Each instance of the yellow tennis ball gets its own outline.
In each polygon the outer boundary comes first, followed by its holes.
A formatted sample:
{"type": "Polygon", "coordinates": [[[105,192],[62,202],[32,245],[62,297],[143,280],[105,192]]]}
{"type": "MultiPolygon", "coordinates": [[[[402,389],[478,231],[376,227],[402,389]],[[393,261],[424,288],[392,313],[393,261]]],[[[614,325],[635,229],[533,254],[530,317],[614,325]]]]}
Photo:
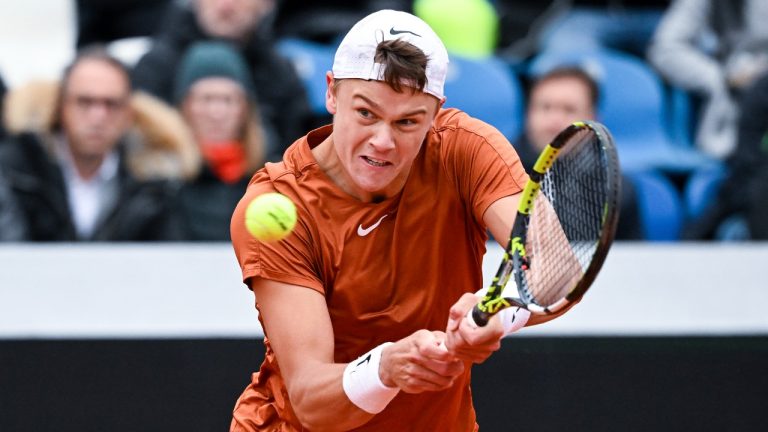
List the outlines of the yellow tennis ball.
{"type": "Polygon", "coordinates": [[[245,225],[250,234],[262,241],[271,242],[281,240],[291,233],[295,225],[297,218],[296,208],[293,202],[287,197],[279,193],[265,193],[257,197],[250,202],[246,209],[245,216],[245,225]]]}

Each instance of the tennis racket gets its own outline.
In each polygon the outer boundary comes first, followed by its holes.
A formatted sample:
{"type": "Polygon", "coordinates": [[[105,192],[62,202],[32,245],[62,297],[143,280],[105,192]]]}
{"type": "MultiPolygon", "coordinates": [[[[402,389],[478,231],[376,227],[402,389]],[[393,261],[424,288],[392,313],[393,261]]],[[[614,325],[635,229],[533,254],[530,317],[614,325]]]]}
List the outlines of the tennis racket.
{"type": "Polygon", "coordinates": [[[547,315],[557,313],[580,299],[595,279],[608,253],[614,237],[619,214],[618,205],[621,184],[618,157],[613,140],[607,128],[596,122],[584,121],[574,123],[559,133],[538,157],[522,194],[510,237],[499,268],[485,294],[472,311],[471,317],[478,326],[484,326],[492,316],[507,307],[516,306],[524,308],[535,314],[547,315]],[[517,285],[516,295],[505,296],[516,290],[505,289],[511,278],[517,285]]]}

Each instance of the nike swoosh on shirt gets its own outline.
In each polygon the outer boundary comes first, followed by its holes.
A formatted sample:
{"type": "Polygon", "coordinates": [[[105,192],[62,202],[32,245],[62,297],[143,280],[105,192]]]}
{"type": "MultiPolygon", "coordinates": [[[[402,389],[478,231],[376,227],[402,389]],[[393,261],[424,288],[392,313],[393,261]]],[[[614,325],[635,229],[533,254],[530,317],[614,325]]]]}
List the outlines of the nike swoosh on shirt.
{"type": "Polygon", "coordinates": [[[362,224],[359,225],[357,230],[357,234],[362,237],[366,236],[376,228],[377,228],[384,218],[388,216],[388,214],[385,214],[377,221],[372,225],[367,228],[363,228],[362,224]]]}

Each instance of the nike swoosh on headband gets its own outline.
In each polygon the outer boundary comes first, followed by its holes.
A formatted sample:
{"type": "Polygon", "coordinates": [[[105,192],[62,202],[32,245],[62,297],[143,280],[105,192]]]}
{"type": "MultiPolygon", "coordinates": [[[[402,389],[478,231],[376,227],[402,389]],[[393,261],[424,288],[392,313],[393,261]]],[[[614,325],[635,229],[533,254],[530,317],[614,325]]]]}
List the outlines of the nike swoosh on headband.
{"type": "Polygon", "coordinates": [[[420,37],[422,36],[420,35],[408,30],[395,30],[394,27],[391,27],[389,31],[390,34],[393,35],[397,35],[405,33],[409,33],[415,36],[420,37]]]}

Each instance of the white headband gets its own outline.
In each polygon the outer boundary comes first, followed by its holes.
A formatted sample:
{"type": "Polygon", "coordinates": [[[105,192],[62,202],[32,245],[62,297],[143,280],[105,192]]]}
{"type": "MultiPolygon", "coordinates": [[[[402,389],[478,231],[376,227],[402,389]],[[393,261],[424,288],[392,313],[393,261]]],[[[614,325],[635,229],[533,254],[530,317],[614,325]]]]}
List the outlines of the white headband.
{"type": "Polygon", "coordinates": [[[346,35],[340,44],[336,52],[332,69],[334,78],[355,78],[369,80],[383,80],[383,65],[375,63],[376,50],[380,42],[390,40],[401,39],[419,48],[428,58],[426,73],[427,82],[424,91],[440,99],[444,99],[444,85],[449,61],[447,51],[443,43],[431,28],[423,20],[409,13],[391,10],[382,10],[369,15],[355,24],[346,35]]]}

